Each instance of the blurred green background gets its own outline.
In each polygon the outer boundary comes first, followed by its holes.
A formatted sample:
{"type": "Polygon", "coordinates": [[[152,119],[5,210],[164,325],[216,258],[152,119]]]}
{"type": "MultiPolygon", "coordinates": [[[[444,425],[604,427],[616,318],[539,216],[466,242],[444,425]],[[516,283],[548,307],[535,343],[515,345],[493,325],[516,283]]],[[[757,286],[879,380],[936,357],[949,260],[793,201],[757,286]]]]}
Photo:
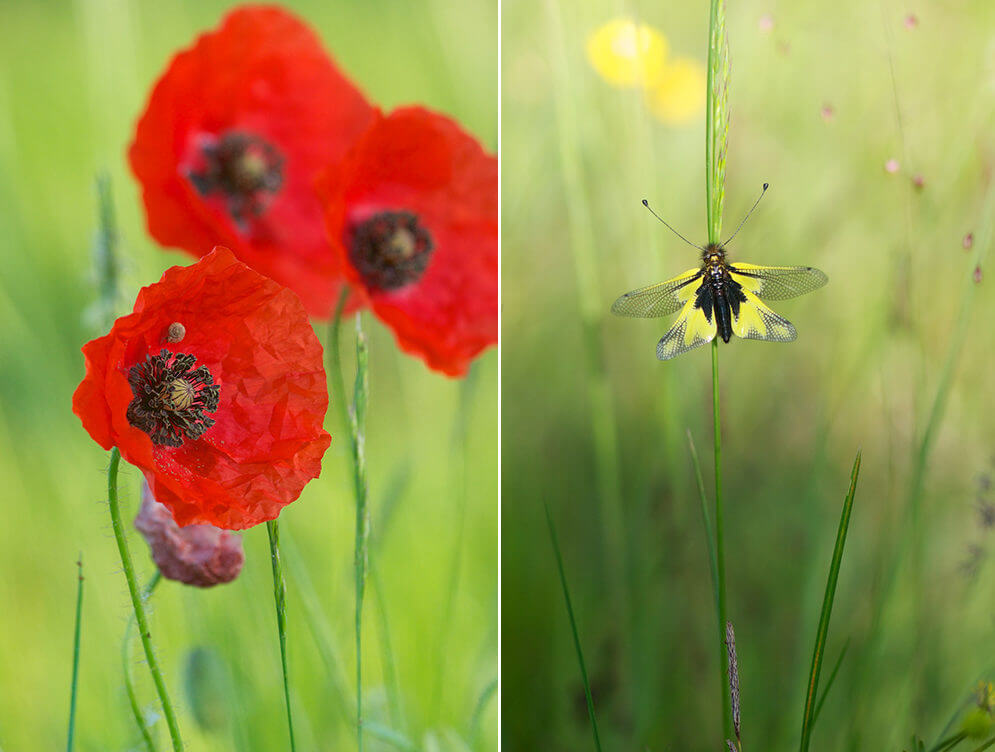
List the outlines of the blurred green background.
{"type": "MultiPolygon", "coordinates": [[[[89,0],[71,3],[2,1],[0,9],[0,300],[0,479],[5,516],[0,535],[0,749],[57,749],[66,742],[77,558],[82,551],[85,578],[77,750],[137,750],[139,741],[123,690],[120,642],[131,609],[105,506],[107,454],[91,441],[70,409],[71,393],[84,374],[80,345],[100,333],[95,311],[92,246],[96,224],[95,173],[106,170],[112,177],[124,268],[121,312],[129,310],[138,288],[157,279],[167,266],[191,262],[189,255],[159,249],[146,235],[138,188],[128,174],[123,154],[150,87],[175,51],[218,22],[229,2],[89,0]]],[[[364,677],[367,717],[404,734],[420,750],[497,749],[497,702],[485,701],[475,737],[470,726],[477,704],[497,675],[497,356],[493,349],[480,359],[466,382],[450,381],[396,351],[391,335],[370,316],[363,316],[371,341],[371,399],[367,448],[372,522],[372,558],[381,586],[366,590],[364,677]],[[389,711],[383,647],[387,636],[395,659],[400,718],[389,711]]],[[[152,600],[152,633],[188,747],[192,750],[272,750],[288,748],[267,537],[261,526],[245,533],[246,566],[237,582],[202,592],[166,581],[152,600]],[[215,690],[196,702],[183,688],[191,659],[198,673],[217,677],[215,690]],[[215,731],[204,731],[197,717],[214,716],[215,731]]],[[[455,116],[493,152],[497,144],[497,10],[494,2],[289,2],[322,36],[330,52],[372,100],[387,108],[418,101],[455,116]]],[[[326,423],[334,438],[320,476],[281,517],[288,599],[290,669],[299,750],[353,750],[355,734],[329,676],[342,675],[349,703],[353,703],[353,501],[348,446],[331,409],[326,423]],[[307,620],[313,608],[315,631],[328,636],[320,650],[307,620]]],[[[142,700],[152,713],[157,705],[139,648],[132,658],[142,700]]],[[[123,474],[126,516],[136,512],[139,474],[129,467],[123,474]]],[[[132,531],[130,542],[143,581],[154,571],[144,542],[132,531]]],[[[352,378],[352,326],[343,339],[348,383],[352,378]]],[[[155,723],[161,748],[168,746],[163,721],[155,723]]],[[[367,736],[367,750],[395,748],[367,736]]]]}
{"type": "MultiPolygon", "coordinates": [[[[829,287],[773,306],[798,327],[798,342],[783,345],[736,340],[720,347],[729,616],[737,631],[745,749],[797,749],[807,677],[830,556],[854,454],[862,446],[863,464],[829,636],[823,683],[847,640],[850,648],[815,729],[813,750],[900,750],[916,731],[930,744],[982,676],[991,676],[995,630],[991,519],[992,492],[980,488],[995,470],[993,269],[984,270],[995,212],[993,114],[995,95],[995,6],[987,2],[873,2],[797,3],[727,0],[732,65],[731,116],[724,236],[729,235],[768,180],[770,193],[730,248],[731,258],[756,263],[818,266],[829,275],[829,287]],[[925,456],[920,515],[914,515],[910,487],[931,414],[934,428],[925,456]],[[988,278],[978,285],[971,274],[979,261],[988,278]],[[975,246],[964,251],[961,238],[971,231],[975,246]]],[[[623,14],[663,31],[674,55],[706,60],[709,2],[503,2],[502,676],[504,745],[509,751],[593,749],[574,649],[543,512],[546,500],[557,525],[606,750],[718,750],[723,748],[714,611],[704,536],[685,430],[694,435],[712,497],[711,380],[708,347],[660,364],[654,346],[673,321],[610,317],[609,306],[623,292],[676,275],[697,264],[697,256],[639,206],[644,196],[678,230],[704,243],[704,114],[684,128],[654,121],[637,90],[615,89],[597,75],[584,55],[588,34],[623,14]]]]}

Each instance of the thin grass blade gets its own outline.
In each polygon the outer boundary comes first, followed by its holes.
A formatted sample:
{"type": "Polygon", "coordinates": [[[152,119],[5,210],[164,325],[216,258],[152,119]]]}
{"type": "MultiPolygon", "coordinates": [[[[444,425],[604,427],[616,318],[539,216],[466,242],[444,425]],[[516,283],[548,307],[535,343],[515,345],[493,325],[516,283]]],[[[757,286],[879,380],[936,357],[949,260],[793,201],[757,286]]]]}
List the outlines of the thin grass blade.
{"type": "Polygon", "coordinates": [[[283,574],[279,540],[279,528],[277,520],[269,520],[267,524],[271,554],[271,558],[274,593],[283,679],[287,721],[290,743],[290,748],[292,752],[296,749],[291,704],[287,654],[286,621],[286,587],[283,574]]]}
{"type": "Polygon", "coordinates": [[[861,462],[861,452],[858,450],[852,470],[849,489],[845,498],[828,578],[815,644],[802,724],[800,752],[808,752],[815,716],[815,704],[818,688],[819,677],[824,657],[832,608],[837,585],[861,462]]]}
{"type": "Polygon", "coordinates": [[[72,752],[74,743],[75,722],[79,668],[83,589],[84,579],[83,575],[82,554],[81,552],[77,561],[78,575],[77,592],[75,614],[73,658],[71,682],[71,691],[67,741],[67,752],[72,752]]]}
{"type": "Polygon", "coordinates": [[[551,541],[557,563],[558,570],[573,637],[583,684],[596,751],[601,752],[601,745],[590,686],[582,649],[565,573],[554,522],[548,504],[544,501],[544,507],[551,541]]]}
{"type": "Polygon", "coordinates": [[[848,638],[842,649],[826,684],[816,705],[812,720],[812,724],[814,725],[826,700],[830,690],[834,683],[849,647],[850,641],[848,638]]]}

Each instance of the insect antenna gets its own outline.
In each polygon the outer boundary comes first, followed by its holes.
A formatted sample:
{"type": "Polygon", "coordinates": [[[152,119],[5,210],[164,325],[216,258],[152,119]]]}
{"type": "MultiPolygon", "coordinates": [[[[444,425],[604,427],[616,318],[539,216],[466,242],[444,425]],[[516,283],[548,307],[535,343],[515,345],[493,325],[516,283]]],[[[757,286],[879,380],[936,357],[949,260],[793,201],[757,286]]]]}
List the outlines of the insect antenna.
{"type": "Polygon", "coordinates": [[[651,213],[655,217],[676,235],[689,245],[703,251],[706,249],[694,243],[682,235],[658,215],[649,205],[647,199],[643,199],[642,203],[651,213]]]}
{"type": "Polygon", "coordinates": [[[769,186],[769,184],[765,182],[763,185],[762,190],[760,195],[752,207],[740,223],[734,232],[722,245],[725,246],[732,240],[752,214],[765,194],[769,186]]]}

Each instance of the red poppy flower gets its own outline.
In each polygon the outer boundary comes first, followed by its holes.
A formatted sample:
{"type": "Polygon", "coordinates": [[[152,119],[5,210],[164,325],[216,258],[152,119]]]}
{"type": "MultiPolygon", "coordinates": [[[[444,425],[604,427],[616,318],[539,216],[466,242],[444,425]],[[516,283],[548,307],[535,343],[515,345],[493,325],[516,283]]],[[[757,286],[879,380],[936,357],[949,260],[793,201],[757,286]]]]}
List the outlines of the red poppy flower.
{"type": "Polygon", "coordinates": [[[401,108],[379,120],[365,133],[341,169],[326,171],[319,186],[326,200],[326,216],[332,243],[344,266],[347,279],[364,292],[377,316],[393,329],[400,348],[423,358],[430,367],[455,377],[465,374],[473,358],[498,339],[498,213],[497,160],[452,120],[419,107],[401,108]]]}
{"type": "Polygon", "coordinates": [[[73,396],[73,409],[93,439],[107,450],[117,445],[124,459],[142,470],[155,498],[169,508],[178,525],[208,524],[227,529],[242,529],[276,517],[282,508],[297,498],[308,481],[319,475],[321,459],[331,440],[322,427],[328,400],[321,348],[297,295],[237,261],[229,250],[219,247],[193,265],[168,269],[159,282],[140,290],[133,313],[117,319],[109,334],[85,344],[86,376],[73,396]]]}
{"type": "Polygon", "coordinates": [[[182,249],[201,257],[218,244],[231,248],[240,260],[298,293],[311,315],[328,316],[338,297],[342,274],[335,256],[330,252],[314,182],[320,170],[340,163],[355,140],[373,122],[374,110],[334,64],[313,32],[299,20],[277,7],[248,6],[234,10],[215,31],[204,34],[189,48],[177,54],[154,88],[128,154],[132,170],[141,183],[150,234],[163,245],[182,249]]]}

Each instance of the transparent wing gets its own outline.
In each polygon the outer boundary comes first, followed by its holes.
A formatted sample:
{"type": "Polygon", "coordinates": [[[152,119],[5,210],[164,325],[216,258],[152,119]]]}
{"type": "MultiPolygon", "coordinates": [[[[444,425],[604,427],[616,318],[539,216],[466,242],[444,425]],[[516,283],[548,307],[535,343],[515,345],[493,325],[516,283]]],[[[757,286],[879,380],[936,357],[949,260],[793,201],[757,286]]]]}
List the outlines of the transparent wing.
{"type": "Polygon", "coordinates": [[[821,271],[812,267],[765,266],[742,263],[731,264],[728,268],[734,279],[745,289],[753,293],[759,298],[766,300],[780,300],[792,298],[812,291],[821,287],[827,283],[828,277],[821,271]]]}
{"type": "Polygon", "coordinates": [[[709,342],[716,336],[717,327],[714,316],[710,319],[706,317],[702,309],[694,307],[695,302],[693,298],[686,301],[676,322],[658,343],[657,350],[657,357],[661,360],[668,360],[709,342]]]}
{"type": "Polygon", "coordinates": [[[669,280],[632,291],[621,296],[612,304],[611,312],[619,316],[652,318],[669,315],[679,310],[686,301],[693,298],[697,285],[693,284],[701,275],[701,269],[692,269],[669,280]]]}
{"type": "Polygon", "coordinates": [[[743,293],[747,300],[740,302],[738,314],[733,313],[733,333],[742,338],[780,342],[789,342],[796,339],[797,333],[792,324],[769,308],[753,293],[744,289],[743,293]]]}

